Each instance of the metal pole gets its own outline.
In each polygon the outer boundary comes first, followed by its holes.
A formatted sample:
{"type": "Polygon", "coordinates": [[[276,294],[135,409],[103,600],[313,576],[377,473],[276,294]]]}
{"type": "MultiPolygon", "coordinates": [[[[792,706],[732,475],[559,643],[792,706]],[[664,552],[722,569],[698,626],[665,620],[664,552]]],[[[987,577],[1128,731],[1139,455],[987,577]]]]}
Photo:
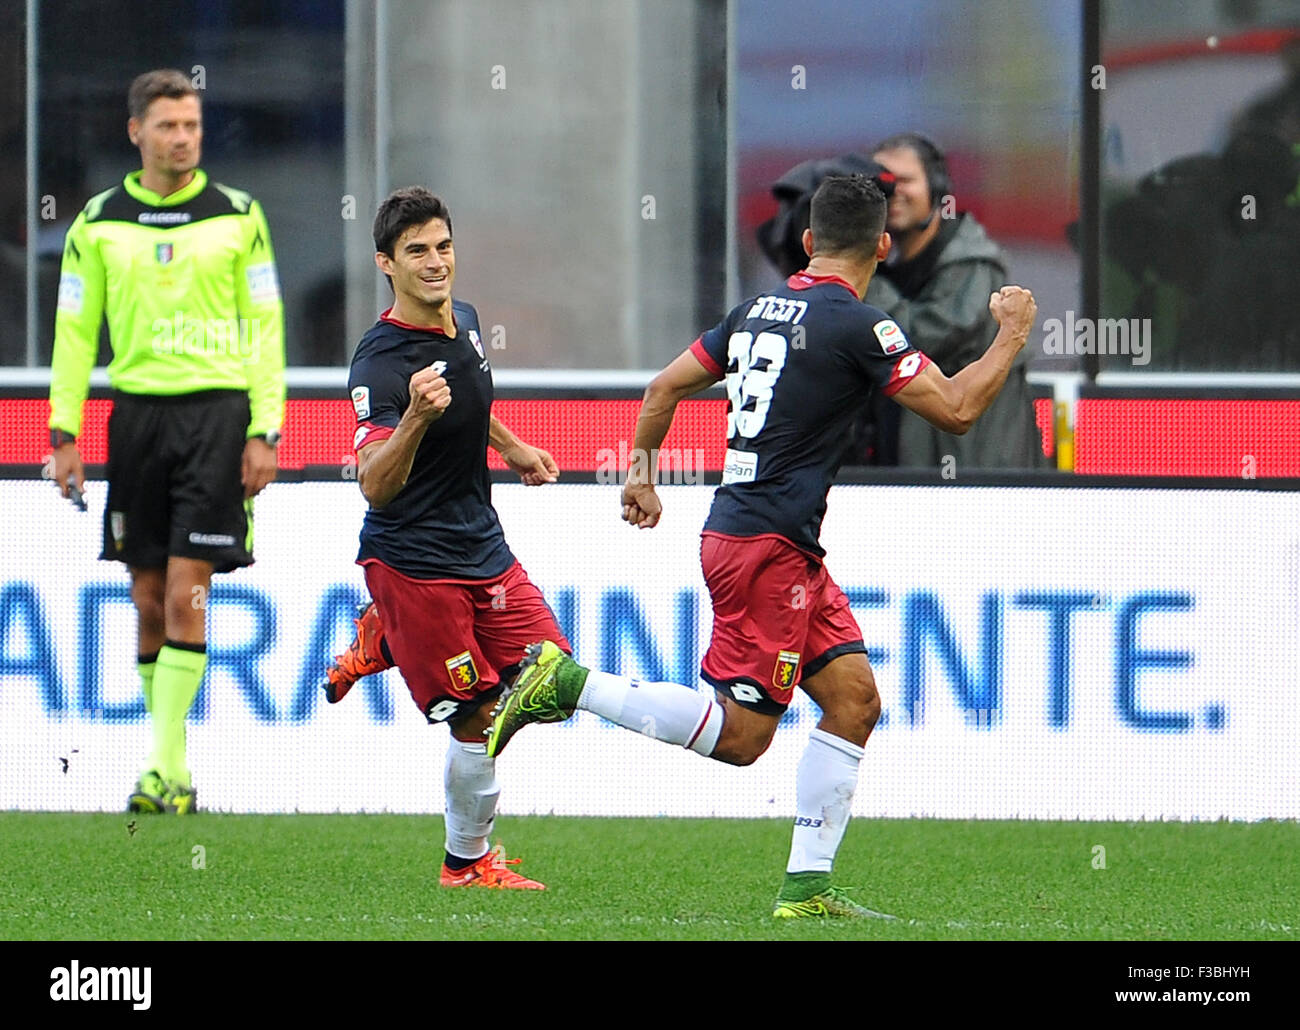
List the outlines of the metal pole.
{"type": "Polygon", "coordinates": [[[39,8],[39,0],[26,0],[26,91],[25,102],[26,140],[26,244],[25,248],[26,294],[25,314],[26,356],[25,364],[29,367],[36,367],[38,355],[37,339],[38,323],[38,276],[39,254],[37,237],[39,233],[37,167],[37,35],[39,8]]]}
{"type": "MultiPolygon", "coordinates": [[[[374,29],[375,119],[374,139],[375,157],[374,161],[376,206],[384,199],[392,188],[389,181],[389,145],[391,125],[390,73],[387,49],[389,45],[389,21],[387,0],[376,0],[374,29]]],[[[382,276],[375,275],[375,313],[385,310],[391,303],[391,297],[382,276]]]]}
{"type": "Polygon", "coordinates": [[[726,233],[725,252],[725,308],[729,310],[740,302],[739,264],[737,227],[738,213],[737,207],[738,197],[736,142],[736,28],[737,4],[732,0],[728,0],[726,10],[726,80],[725,101],[726,192],[725,229],[726,233]]]}

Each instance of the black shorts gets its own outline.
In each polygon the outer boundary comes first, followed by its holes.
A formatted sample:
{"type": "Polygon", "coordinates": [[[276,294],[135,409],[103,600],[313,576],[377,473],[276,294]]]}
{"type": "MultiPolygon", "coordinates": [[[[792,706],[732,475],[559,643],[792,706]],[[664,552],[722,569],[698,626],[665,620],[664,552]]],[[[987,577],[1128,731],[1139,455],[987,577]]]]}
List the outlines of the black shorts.
{"type": "Polygon", "coordinates": [[[164,568],[170,555],[211,562],[218,573],[252,564],[252,501],[244,499],[241,468],[250,414],[247,394],[241,391],[215,390],[172,396],[116,394],[108,426],[108,497],[105,509],[101,559],[120,561],[134,567],[164,568]]]}

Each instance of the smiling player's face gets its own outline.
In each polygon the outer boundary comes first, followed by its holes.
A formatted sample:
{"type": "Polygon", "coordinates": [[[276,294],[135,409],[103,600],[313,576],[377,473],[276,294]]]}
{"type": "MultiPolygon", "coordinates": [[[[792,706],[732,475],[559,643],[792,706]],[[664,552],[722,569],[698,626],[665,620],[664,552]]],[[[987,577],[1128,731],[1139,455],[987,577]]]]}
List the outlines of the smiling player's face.
{"type": "Polygon", "coordinates": [[[438,309],[450,299],[455,270],[455,257],[450,230],[443,219],[433,219],[421,225],[408,229],[395,241],[392,258],[382,253],[376,255],[380,269],[391,276],[395,294],[414,307],[438,309]]]}

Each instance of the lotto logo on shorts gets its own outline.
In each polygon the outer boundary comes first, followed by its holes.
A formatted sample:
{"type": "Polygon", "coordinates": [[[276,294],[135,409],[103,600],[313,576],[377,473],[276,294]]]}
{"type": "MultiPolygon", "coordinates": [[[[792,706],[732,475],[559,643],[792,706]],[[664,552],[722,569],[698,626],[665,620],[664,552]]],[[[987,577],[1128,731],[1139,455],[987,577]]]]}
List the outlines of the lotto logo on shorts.
{"type": "Polygon", "coordinates": [[[470,689],[479,682],[479,675],[470,652],[466,651],[446,661],[446,665],[453,689],[462,692],[470,689]]]}
{"type": "Polygon", "coordinates": [[[798,669],[801,656],[799,652],[785,651],[779,651],[773,674],[773,685],[780,689],[788,689],[793,687],[795,675],[798,669]]]}

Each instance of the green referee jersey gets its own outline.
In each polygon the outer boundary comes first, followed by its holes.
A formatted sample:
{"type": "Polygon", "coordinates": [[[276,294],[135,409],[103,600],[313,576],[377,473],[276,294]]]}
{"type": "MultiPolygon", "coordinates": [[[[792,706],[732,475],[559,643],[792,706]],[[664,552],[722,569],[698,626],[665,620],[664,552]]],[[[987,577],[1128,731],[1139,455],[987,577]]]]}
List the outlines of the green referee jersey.
{"type": "Polygon", "coordinates": [[[248,194],[210,181],[197,169],[191,183],[165,198],[139,185],[140,171],[127,175],[122,184],[92,197],[67,233],[62,260],[51,374],[50,427],[79,435],[90,372],[96,358],[101,320],[107,317],[113,354],[107,373],[114,388],[131,394],[174,395],[213,389],[247,390],[251,412],[249,436],[281,427],[285,402],[283,309],[268,228],[261,206],[248,194]]]}

